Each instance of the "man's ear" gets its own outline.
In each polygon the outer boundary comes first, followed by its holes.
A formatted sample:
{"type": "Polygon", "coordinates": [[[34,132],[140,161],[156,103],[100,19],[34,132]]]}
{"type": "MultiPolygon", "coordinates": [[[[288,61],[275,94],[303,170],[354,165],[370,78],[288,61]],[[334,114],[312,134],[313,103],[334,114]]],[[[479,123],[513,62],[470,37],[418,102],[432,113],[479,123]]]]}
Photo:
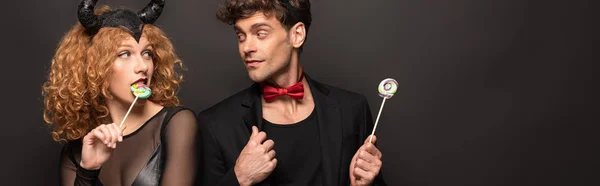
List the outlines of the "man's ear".
{"type": "Polygon", "coordinates": [[[290,39],[292,44],[294,48],[300,48],[303,44],[306,38],[306,31],[304,23],[300,22],[299,22],[290,28],[291,39],[290,37],[290,39]]]}

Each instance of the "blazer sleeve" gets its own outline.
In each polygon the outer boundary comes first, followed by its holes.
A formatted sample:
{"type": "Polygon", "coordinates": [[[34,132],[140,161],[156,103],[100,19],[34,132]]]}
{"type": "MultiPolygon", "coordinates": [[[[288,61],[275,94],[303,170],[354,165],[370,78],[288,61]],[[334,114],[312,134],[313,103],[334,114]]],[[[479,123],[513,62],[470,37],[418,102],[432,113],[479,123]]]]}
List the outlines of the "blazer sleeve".
{"type": "Polygon", "coordinates": [[[200,175],[202,185],[211,186],[217,185],[230,186],[240,186],[236,176],[233,168],[227,168],[218,142],[214,132],[210,125],[210,120],[206,113],[202,112],[197,117],[200,128],[200,133],[202,141],[202,149],[200,161],[201,161],[201,177],[200,175]]]}

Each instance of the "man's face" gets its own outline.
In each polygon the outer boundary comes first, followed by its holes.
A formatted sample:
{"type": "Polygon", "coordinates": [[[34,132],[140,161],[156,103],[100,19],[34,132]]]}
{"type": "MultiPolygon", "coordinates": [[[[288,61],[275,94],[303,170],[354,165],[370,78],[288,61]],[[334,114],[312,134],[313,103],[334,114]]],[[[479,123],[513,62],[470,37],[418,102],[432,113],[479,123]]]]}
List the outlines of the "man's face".
{"type": "Polygon", "coordinates": [[[293,47],[288,36],[288,32],[272,13],[267,15],[261,12],[257,12],[247,18],[237,20],[234,27],[238,39],[239,53],[245,65],[251,80],[255,82],[262,82],[271,78],[275,75],[285,72],[289,65],[293,47]]]}

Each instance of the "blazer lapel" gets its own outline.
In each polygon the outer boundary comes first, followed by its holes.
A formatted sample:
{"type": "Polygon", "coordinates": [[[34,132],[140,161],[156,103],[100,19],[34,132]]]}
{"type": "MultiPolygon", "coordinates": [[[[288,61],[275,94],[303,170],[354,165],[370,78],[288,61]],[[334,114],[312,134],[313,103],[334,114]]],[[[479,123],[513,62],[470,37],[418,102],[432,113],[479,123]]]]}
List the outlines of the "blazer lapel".
{"type": "Polygon", "coordinates": [[[322,167],[324,185],[339,185],[340,171],[340,165],[342,149],[342,134],[341,113],[338,101],[330,97],[329,96],[329,90],[319,83],[311,79],[305,74],[311,90],[315,104],[315,108],[317,112],[319,135],[321,144],[322,160],[322,167]]]}
{"type": "Polygon", "coordinates": [[[242,102],[242,107],[246,108],[245,112],[242,119],[249,132],[247,138],[251,134],[252,130],[251,129],[252,126],[257,126],[260,132],[262,129],[262,107],[260,95],[260,86],[258,83],[254,83],[250,88],[248,93],[247,93],[245,98],[242,102]]]}
{"type": "MultiPolygon", "coordinates": [[[[249,139],[252,131],[251,126],[257,126],[259,131],[263,131],[262,103],[261,98],[262,92],[260,89],[260,84],[254,83],[250,88],[248,93],[247,93],[245,98],[242,102],[242,107],[246,108],[245,112],[242,119],[244,123],[245,127],[247,127],[248,131],[246,138],[249,139]]],[[[270,186],[270,179],[268,176],[266,179],[254,185],[257,186],[270,186]]]]}

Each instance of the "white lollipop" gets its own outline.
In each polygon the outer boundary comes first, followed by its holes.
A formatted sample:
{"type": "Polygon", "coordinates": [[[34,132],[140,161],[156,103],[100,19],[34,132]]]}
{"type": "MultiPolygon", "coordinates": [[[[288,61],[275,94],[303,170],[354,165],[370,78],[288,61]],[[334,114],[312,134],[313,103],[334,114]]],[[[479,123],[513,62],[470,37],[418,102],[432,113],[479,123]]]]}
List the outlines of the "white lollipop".
{"type": "Polygon", "coordinates": [[[381,82],[378,87],[379,96],[383,97],[384,98],[389,99],[396,93],[398,86],[398,82],[395,80],[391,78],[387,78],[382,81],[381,82]]]}
{"type": "Polygon", "coordinates": [[[383,80],[382,80],[378,87],[378,92],[379,96],[383,98],[383,100],[379,111],[370,137],[369,142],[370,144],[372,141],[372,135],[373,137],[375,131],[381,114],[386,100],[391,98],[396,92],[398,87],[398,82],[395,80],[391,78],[387,78],[383,80]]]}

